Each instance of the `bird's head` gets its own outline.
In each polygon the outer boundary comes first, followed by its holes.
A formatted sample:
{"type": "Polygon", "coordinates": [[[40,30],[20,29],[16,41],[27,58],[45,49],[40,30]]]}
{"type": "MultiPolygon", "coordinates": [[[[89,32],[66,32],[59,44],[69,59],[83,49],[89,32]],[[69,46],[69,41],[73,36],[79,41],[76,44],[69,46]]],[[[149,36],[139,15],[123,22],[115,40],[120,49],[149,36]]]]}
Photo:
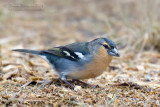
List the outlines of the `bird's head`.
{"type": "Polygon", "coordinates": [[[117,49],[116,44],[111,40],[107,38],[98,38],[90,42],[90,46],[91,46],[93,50],[99,48],[104,48],[107,52],[109,55],[119,57],[120,55],[120,54],[117,49]]]}

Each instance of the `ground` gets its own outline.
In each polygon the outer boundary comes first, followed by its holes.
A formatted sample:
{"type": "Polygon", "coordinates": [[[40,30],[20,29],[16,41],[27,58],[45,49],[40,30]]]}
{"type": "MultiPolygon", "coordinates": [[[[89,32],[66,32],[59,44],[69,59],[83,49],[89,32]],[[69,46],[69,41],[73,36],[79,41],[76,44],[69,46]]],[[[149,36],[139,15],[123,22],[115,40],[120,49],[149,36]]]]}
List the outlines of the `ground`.
{"type": "Polygon", "coordinates": [[[36,0],[38,1],[24,0],[20,1],[16,0],[1,0],[0,3],[0,106],[78,106],[112,106],[116,107],[133,106],[157,107],[160,106],[160,14],[159,10],[160,2],[157,0],[152,1],[150,0],[120,0],[122,1],[114,0],[66,0],[68,1],[62,0],[36,0]],[[86,80],[82,80],[94,86],[98,85],[99,87],[93,89],[72,81],[70,82],[75,85],[75,90],[70,89],[70,87],[58,79],[58,77],[48,63],[39,57],[32,55],[24,54],[10,51],[13,49],[22,48],[40,50],[46,49],[57,46],[64,45],[75,42],[80,42],[93,40],[98,37],[106,37],[111,39],[116,43],[121,56],[113,59],[110,65],[102,75],[96,78],[86,80]],[[43,84],[45,79],[47,81],[53,81],[49,84],[43,84]]]}

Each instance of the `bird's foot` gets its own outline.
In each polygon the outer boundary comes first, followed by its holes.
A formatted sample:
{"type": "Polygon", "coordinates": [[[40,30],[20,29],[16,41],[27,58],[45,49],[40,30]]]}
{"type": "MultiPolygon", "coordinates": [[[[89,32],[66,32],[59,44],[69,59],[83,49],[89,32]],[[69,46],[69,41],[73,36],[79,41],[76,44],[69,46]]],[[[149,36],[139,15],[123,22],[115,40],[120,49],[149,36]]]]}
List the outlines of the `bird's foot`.
{"type": "Polygon", "coordinates": [[[61,78],[61,80],[70,86],[72,90],[73,88],[73,91],[75,87],[73,86],[75,85],[73,85],[65,79],[62,80],[61,78]]]}
{"type": "Polygon", "coordinates": [[[82,81],[75,79],[71,80],[74,81],[75,81],[80,83],[84,85],[94,89],[100,87],[98,85],[94,86],[91,85],[82,81]]]}

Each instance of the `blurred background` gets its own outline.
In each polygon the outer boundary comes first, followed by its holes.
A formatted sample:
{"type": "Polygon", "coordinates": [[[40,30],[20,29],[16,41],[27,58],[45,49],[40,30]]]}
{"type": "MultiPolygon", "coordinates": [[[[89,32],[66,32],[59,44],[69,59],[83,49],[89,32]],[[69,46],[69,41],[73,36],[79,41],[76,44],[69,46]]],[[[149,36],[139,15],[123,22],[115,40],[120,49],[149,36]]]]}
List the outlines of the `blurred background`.
{"type": "MultiPolygon", "coordinates": [[[[12,49],[23,48],[41,50],[61,45],[65,45],[70,43],[77,42],[89,41],[99,37],[105,37],[109,38],[115,42],[121,54],[121,57],[114,59],[111,65],[113,69],[107,69],[111,72],[106,72],[96,80],[91,78],[93,84],[107,84],[116,82],[133,82],[143,86],[152,87],[154,86],[159,89],[160,77],[160,0],[1,0],[0,3],[0,74],[0,82],[5,83],[26,83],[31,80],[39,80],[43,78],[53,78],[53,73],[48,64],[39,58],[29,55],[11,52],[12,49]]],[[[146,103],[151,105],[157,101],[156,99],[146,103]]],[[[91,102],[91,105],[96,103],[91,102]]]]}
{"type": "Polygon", "coordinates": [[[45,48],[52,47],[56,45],[62,45],[68,43],[86,41],[91,40],[97,37],[101,37],[101,36],[110,38],[117,42],[119,48],[130,50],[148,50],[153,49],[157,50],[160,49],[160,34],[159,36],[160,28],[160,12],[159,7],[160,3],[159,0],[153,0],[155,1],[147,0],[98,0],[81,0],[77,1],[73,0],[14,0],[1,0],[0,7],[0,44],[8,47],[8,45],[13,46],[11,49],[16,45],[20,45],[25,48],[30,48],[41,49],[44,45],[45,48]]]}

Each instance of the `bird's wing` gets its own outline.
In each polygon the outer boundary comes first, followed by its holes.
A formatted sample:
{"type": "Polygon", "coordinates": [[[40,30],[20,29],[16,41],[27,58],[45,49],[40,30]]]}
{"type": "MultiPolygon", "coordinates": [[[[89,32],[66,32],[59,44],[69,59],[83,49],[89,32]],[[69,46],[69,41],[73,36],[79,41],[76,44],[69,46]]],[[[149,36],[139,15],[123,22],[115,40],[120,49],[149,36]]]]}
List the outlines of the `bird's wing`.
{"type": "Polygon", "coordinates": [[[88,45],[88,43],[86,42],[82,42],[84,43],[75,43],[64,46],[56,47],[46,50],[42,51],[43,52],[47,53],[52,54],[59,57],[68,59],[72,60],[77,61],[84,57],[84,56],[89,54],[88,45]]]}

